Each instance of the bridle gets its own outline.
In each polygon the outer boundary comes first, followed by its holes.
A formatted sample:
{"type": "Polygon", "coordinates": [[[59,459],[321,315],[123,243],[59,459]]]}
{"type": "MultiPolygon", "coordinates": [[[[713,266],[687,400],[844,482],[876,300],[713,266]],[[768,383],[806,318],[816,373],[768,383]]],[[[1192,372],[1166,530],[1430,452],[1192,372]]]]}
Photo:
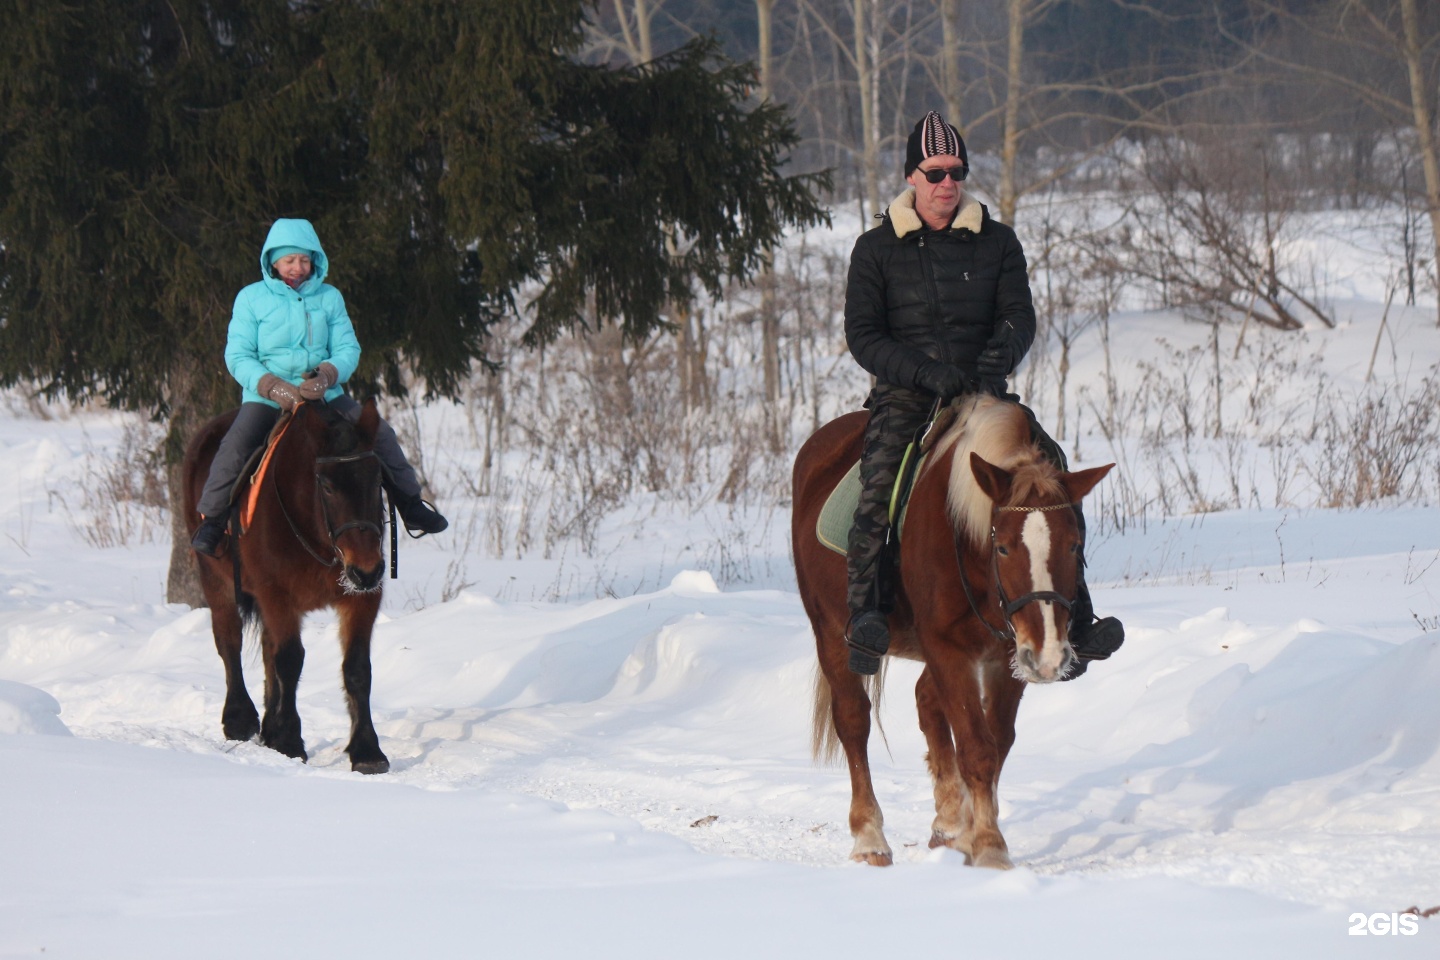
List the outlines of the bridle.
{"type": "Polygon", "coordinates": [[[1016,640],[1016,631],[1012,620],[1013,614],[1032,602],[1044,601],[1058,604],[1069,611],[1075,601],[1054,591],[1032,591],[1012,600],[1006,596],[999,572],[996,514],[1004,512],[1049,512],[1075,508],[1074,502],[1044,506],[1010,506],[993,508],[990,530],[991,560],[992,577],[995,587],[997,603],[1002,615],[1003,631],[992,625],[982,614],[966,575],[963,551],[959,537],[953,537],[961,581],[967,600],[976,616],[996,640],[1002,643],[1013,644],[1016,640]]]}
{"type": "MultiPolygon", "coordinates": [[[[333,555],[328,559],[322,557],[311,546],[286,509],[278,482],[275,483],[276,500],[293,534],[311,557],[326,567],[332,567],[344,561],[336,540],[344,533],[352,529],[369,530],[381,536],[382,530],[378,524],[365,520],[353,520],[342,524],[337,528],[332,526],[325,497],[320,485],[320,474],[317,468],[315,475],[316,492],[333,555]]],[[[315,457],[316,468],[324,464],[351,463],[378,457],[373,450],[349,455],[315,457]]]]}

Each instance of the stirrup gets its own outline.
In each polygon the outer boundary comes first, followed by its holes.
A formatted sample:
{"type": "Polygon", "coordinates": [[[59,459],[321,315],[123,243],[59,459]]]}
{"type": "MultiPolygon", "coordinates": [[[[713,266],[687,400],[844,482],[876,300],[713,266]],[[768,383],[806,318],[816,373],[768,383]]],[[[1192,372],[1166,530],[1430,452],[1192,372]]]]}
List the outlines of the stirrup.
{"type": "Polygon", "coordinates": [[[878,610],[866,610],[852,616],[845,640],[850,652],[848,665],[851,672],[864,676],[874,675],[879,669],[880,657],[888,651],[889,641],[888,617],[878,610]]]}

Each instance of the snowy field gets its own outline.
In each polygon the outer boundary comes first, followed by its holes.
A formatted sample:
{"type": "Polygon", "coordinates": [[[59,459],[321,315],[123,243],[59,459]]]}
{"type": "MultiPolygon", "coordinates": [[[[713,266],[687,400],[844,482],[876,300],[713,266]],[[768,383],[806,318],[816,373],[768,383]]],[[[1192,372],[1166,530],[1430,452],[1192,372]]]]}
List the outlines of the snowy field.
{"type": "MultiPolygon", "coordinates": [[[[1371,923],[1369,916],[1440,905],[1440,518],[1434,502],[1433,450],[1417,466],[1417,495],[1352,509],[1319,508],[1326,479],[1277,460],[1260,440],[1184,447],[1199,493],[1226,508],[1200,513],[1148,499],[1141,521],[1100,527],[1091,554],[1097,608],[1127,623],[1126,647],[1077,682],[1030,689],[1021,707],[1017,742],[1001,782],[1001,824],[1019,869],[1002,874],[966,868],[957,853],[926,849],[933,809],[911,694],[914,665],[893,666],[883,712],[888,743],[872,738],[875,781],[897,863],[887,871],[848,863],[848,777],[808,757],[813,647],[789,566],[787,505],[726,507],[638,498],[606,516],[596,550],[496,557],[463,532],[483,503],[441,502],[458,522],[449,534],[404,546],[374,641],[374,717],[393,772],[370,779],[349,772],[334,617],[311,616],[300,702],[310,763],[222,739],[223,676],[204,612],[163,603],[168,532],[144,512],[105,521],[124,545],[98,545],[84,491],[136,421],[100,411],[40,419],[15,402],[0,418],[0,533],[0,957],[127,958],[329,957],[792,958],[869,954],[902,957],[1440,957],[1440,917],[1371,923]]],[[[1372,290],[1355,290],[1336,331],[1313,330],[1292,342],[1340,389],[1362,381],[1382,309],[1372,290]]],[[[1393,310],[1378,373],[1414,385],[1440,357],[1432,307],[1393,310]]],[[[1112,318],[1114,356],[1159,362],[1158,335],[1204,347],[1208,332],[1155,314],[1112,318]]],[[[422,409],[432,477],[471,462],[455,406],[422,409]]],[[[1081,419],[1081,465],[1132,455],[1131,474],[1166,481],[1165,460],[1142,458],[1138,435],[1109,439],[1081,419]]],[[[1076,346],[1074,382],[1097,383],[1103,360],[1093,336],[1076,346]]],[[[1265,402],[1292,419],[1312,390],[1299,380],[1265,402]]],[[[259,653],[247,652],[250,689],[259,698],[259,653]]]]}

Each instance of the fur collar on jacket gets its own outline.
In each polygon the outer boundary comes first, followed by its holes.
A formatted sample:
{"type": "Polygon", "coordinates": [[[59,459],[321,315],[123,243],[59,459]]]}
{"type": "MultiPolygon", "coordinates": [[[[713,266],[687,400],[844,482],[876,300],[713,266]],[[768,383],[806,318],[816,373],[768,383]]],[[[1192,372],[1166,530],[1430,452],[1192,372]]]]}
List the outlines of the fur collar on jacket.
{"type": "MultiPolygon", "coordinates": [[[[923,228],[924,224],[915,208],[915,192],[913,188],[908,188],[891,203],[887,212],[897,237],[903,238],[910,233],[923,228]]],[[[969,194],[965,194],[960,207],[949,229],[954,230],[967,229],[974,233],[979,233],[983,225],[984,213],[983,205],[969,194]]]]}

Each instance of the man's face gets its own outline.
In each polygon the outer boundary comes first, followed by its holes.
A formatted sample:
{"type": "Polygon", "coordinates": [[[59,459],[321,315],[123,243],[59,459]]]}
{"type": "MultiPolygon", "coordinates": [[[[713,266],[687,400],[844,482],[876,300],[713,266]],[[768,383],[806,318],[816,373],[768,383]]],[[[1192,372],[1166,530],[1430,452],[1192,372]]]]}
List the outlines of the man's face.
{"type": "Polygon", "coordinates": [[[916,210],[925,219],[949,218],[959,206],[963,193],[962,185],[950,176],[946,176],[937,183],[929,183],[924,171],[949,170],[959,171],[965,167],[959,156],[945,154],[926,158],[907,179],[916,191],[916,210]]]}

